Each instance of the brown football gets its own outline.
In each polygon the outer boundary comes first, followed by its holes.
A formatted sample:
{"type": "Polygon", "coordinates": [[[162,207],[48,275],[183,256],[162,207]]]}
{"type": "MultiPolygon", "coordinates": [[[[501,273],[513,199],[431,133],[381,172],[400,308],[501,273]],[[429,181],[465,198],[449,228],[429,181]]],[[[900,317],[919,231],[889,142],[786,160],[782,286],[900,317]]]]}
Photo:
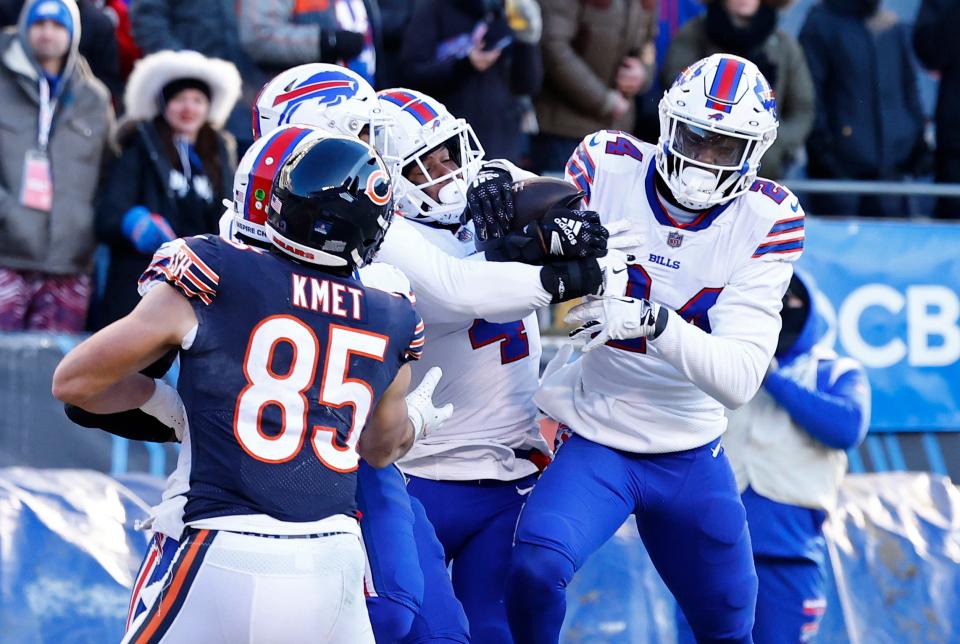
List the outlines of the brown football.
{"type": "Polygon", "coordinates": [[[534,177],[513,183],[514,203],[514,218],[511,225],[511,230],[520,232],[528,223],[541,219],[553,206],[560,206],[577,210],[585,193],[579,190],[573,185],[560,179],[547,177],[534,177]]]}

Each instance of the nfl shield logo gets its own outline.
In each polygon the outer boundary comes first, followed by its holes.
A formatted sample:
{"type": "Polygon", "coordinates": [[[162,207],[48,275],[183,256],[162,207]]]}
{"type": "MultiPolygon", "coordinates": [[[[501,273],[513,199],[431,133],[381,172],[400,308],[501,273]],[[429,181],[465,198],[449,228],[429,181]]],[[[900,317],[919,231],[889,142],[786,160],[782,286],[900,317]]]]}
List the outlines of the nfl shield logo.
{"type": "Polygon", "coordinates": [[[677,248],[681,246],[683,239],[683,235],[675,231],[668,233],[667,242],[668,246],[672,248],[677,248]]]}

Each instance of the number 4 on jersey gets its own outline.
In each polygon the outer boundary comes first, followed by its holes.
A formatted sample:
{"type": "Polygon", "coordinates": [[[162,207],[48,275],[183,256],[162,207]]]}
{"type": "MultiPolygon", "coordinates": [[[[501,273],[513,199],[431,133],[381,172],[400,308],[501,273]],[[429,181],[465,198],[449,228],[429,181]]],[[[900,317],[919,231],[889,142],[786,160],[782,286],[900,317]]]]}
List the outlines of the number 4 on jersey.
{"type": "Polygon", "coordinates": [[[476,350],[494,343],[500,342],[501,364],[508,364],[529,356],[529,344],[524,325],[522,320],[508,323],[492,323],[482,319],[476,319],[469,330],[469,336],[472,348],[476,350]]]}
{"type": "MultiPolygon", "coordinates": [[[[723,288],[708,288],[702,289],[676,311],[681,318],[710,334],[711,329],[708,316],[709,309],[715,305],[723,288]]],[[[628,270],[629,279],[626,296],[641,299],[647,299],[651,298],[652,279],[643,267],[639,265],[631,265],[628,270]]],[[[646,338],[641,338],[627,340],[610,340],[606,345],[623,350],[638,353],[646,353],[646,338]]]]}

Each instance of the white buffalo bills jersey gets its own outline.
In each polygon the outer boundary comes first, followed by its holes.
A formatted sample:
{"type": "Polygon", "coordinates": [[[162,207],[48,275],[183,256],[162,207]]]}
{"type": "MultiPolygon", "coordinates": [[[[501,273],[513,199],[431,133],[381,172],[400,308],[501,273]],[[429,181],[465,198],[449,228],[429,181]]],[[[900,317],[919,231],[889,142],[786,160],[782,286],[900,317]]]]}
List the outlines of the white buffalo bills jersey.
{"type": "MultiPolygon", "coordinates": [[[[417,289],[417,309],[425,323],[427,349],[417,364],[413,364],[413,382],[417,383],[431,366],[440,366],[444,373],[432,398],[437,406],[454,403],[454,414],[439,429],[420,438],[400,462],[402,470],[418,477],[449,480],[497,479],[514,480],[535,472],[537,468],[519,453],[535,448],[545,450],[536,419],[537,409],[532,400],[537,387],[541,346],[536,314],[528,307],[521,319],[505,322],[493,322],[454,311],[430,289],[417,289]]],[[[404,221],[418,231],[423,240],[417,245],[385,244],[376,260],[389,262],[404,271],[424,261],[422,246],[428,244],[433,252],[439,251],[453,258],[475,257],[477,267],[503,269],[507,264],[488,263],[475,253],[472,225],[457,230],[404,221]]],[[[502,280],[488,287],[500,292],[509,292],[512,285],[502,280]]],[[[442,283],[446,276],[437,274],[433,279],[442,283]]],[[[490,309],[501,307],[491,300],[490,309]]]]}
{"type": "Polygon", "coordinates": [[[673,219],[656,191],[655,148],[622,132],[602,131],[585,137],[568,162],[566,178],[588,193],[587,205],[607,223],[627,218],[644,239],[637,263],[629,267],[628,295],[653,301],[670,309],[667,327],[656,340],[612,341],[568,365],[543,384],[535,399],[543,411],[585,438],[618,449],[638,453],[660,453],[684,450],[707,444],[726,430],[724,407],[736,408],[751,399],[758,390],[776,347],[779,332],[781,300],[804,244],[803,212],[795,195],[773,181],[757,180],[748,193],[706,211],[685,224],[673,219]]]}

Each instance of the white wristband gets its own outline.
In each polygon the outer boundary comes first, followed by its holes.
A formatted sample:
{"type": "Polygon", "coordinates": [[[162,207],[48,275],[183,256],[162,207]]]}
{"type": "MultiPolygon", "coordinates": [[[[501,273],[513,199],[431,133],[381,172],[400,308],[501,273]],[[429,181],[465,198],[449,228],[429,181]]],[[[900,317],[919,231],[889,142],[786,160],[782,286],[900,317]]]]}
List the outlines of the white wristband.
{"type": "Polygon", "coordinates": [[[424,428],[424,418],[422,412],[416,407],[408,405],[408,417],[413,426],[414,432],[414,442],[420,438],[424,428]]]}

